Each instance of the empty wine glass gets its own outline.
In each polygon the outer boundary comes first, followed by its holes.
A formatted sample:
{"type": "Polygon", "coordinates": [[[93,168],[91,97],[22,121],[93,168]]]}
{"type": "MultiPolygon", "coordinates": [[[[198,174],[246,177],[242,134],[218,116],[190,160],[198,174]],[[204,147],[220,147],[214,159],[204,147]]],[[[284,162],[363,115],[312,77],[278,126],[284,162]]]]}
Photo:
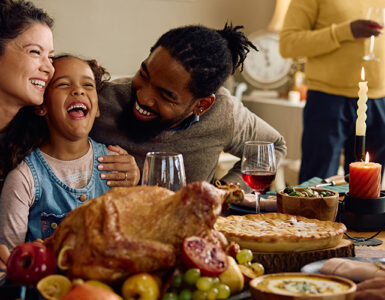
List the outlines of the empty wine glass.
{"type": "MultiPolygon", "coordinates": [[[[378,23],[382,25],[384,25],[385,21],[385,8],[379,8],[372,7],[368,9],[367,18],[378,23]]],[[[375,37],[373,34],[370,38],[369,45],[368,49],[366,49],[366,54],[364,55],[363,60],[370,61],[370,60],[379,61],[379,58],[376,57],[374,51],[375,37]]]]}
{"type": "Polygon", "coordinates": [[[276,173],[276,160],[273,143],[268,142],[246,141],[244,147],[241,165],[242,178],[248,186],[253,189],[256,196],[256,213],[260,213],[260,195],[271,183],[275,179],[276,173]]]}
{"type": "Polygon", "coordinates": [[[178,153],[170,152],[147,152],[143,168],[142,181],[142,185],[146,185],[161,186],[173,191],[177,191],[186,185],[186,179],[183,158],[182,154],[178,153]]]}

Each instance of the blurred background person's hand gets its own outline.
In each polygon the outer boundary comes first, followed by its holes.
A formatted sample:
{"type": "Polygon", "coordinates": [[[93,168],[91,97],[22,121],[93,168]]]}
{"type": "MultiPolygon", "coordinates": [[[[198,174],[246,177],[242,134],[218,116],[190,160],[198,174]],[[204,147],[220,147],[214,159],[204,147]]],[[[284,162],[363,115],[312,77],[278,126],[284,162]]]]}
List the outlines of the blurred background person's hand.
{"type": "Polygon", "coordinates": [[[376,36],[380,35],[383,31],[383,25],[371,20],[356,20],[350,23],[352,33],[355,39],[362,38],[368,38],[372,36],[372,35],[376,36]]]}

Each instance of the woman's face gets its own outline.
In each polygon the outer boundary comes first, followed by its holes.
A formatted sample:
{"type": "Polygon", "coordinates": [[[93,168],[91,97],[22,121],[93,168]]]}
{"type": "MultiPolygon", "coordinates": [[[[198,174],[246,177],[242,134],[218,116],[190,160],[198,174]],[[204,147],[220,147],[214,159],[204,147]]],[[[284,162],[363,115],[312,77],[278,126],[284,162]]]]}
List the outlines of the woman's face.
{"type": "Polygon", "coordinates": [[[53,53],[53,37],[51,29],[47,26],[40,23],[33,23],[17,37],[6,44],[3,55],[0,56],[0,100],[5,101],[11,105],[19,106],[38,105],[42,104],[45,88],[52,77],[54,70],[51,60],[53,53]]]}

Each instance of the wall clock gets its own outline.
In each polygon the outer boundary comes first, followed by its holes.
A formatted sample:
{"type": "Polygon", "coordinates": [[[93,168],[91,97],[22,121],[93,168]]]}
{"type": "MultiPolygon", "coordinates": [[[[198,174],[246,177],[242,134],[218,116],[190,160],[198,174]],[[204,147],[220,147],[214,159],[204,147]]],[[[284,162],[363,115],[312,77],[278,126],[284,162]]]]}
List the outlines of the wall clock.
{"type": "Polygon", "coordinates": [[[249,40],[256,46],[259,51],[253,51],[249,52],[245,61],[244,62],[244,68],[242,74],[246,81],[258,88],[263,89],[275,89],[283,86],[290,80],[290,76],[292,72],[293,62],[291,59],[286,59],[281,56],[279,52],[279,36],[278,32],[260,31],[249,36],[249,40]]]}

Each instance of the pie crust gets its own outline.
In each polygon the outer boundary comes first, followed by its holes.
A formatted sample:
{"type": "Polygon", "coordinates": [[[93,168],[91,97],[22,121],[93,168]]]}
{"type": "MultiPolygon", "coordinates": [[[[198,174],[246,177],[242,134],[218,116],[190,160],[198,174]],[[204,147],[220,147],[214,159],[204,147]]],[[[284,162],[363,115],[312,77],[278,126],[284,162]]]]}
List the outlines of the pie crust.
{"type": "Polygon", "coordinates": [[[267,213],[265,214],[251,214],[242,216],[234,215],[226,217],[219,217],[215,225],[216,229],[224,234],[228,240],[233,241],[239,244],[241,248],[249,249],[255,252],[297,252],[323,249],[337,246],[341,240],[346,229],[345,224],[329,221],[322,221],[315,219],[309,219],[304,217],[278,213],[267,213]]]}

